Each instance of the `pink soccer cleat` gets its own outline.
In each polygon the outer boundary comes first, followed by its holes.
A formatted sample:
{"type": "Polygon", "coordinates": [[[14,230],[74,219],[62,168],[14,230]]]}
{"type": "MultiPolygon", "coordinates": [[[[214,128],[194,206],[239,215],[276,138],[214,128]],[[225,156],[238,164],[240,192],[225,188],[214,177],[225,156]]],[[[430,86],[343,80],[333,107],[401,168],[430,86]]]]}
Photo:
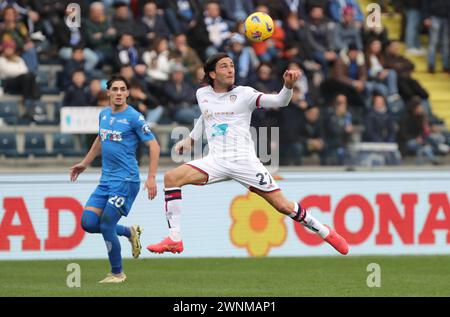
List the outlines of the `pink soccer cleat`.
{"type": "Polygon", "coordinates": [[[344,255],[348,254],[349,250],[348,244],[344,238],[334,230],[327,225],[325,225],[329,230],[330,231],[326,238],[324,240],[332,246],[339,252],[344,255]]]}
{"type": "Polygon", "coordinates": [[[167,237],[160,242],[159,243],[147,246],[147,248],[150,252],[157,253],[171,252],[174,253],[180,253],[184,250],[183,243],[181,240],[177,242],[176,242],[169,238],[171,237],[167,237]]]}

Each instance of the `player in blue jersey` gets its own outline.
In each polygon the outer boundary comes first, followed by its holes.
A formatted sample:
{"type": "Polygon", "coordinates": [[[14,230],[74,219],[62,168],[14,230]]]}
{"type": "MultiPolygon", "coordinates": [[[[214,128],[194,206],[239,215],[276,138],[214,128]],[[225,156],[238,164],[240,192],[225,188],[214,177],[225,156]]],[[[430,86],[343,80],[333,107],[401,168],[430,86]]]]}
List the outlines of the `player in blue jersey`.
{"type": "Polygon", "coordinates": [[[144,141],[150,150],[148,173],[144,188],[148,190],[148,199],[154,199],[157,193],[155,178],[159,159],[160,148],[143,116],[126,102],[130,86],[126,79],[120,76],[114,76],[107,82],[107,93],[110,99],[110,106],[101,111],[99,118],[99,133],[90,150],[81,162],[71,167],[70,172],[70,180],[75,182],[79,174],[83,172],[96,156],[102,154],[102,172],[100,183],[87,201],[82,217],[81,226],[88,233],[101,233],[105,241],[111,266],[111,273],[99,283],[119,283],[125,281],[126,276],[122,269],[121,247],[118,236],[126,236],[132,244],[132,253],[134,258],[138,258],[141,250],[140,235],[142,229],[138,226],[127,227],[117,224],[122,216],[127,216],[139,191],[140,183],[138,164],[136,158],[136,150],[139,143],[144,141]]]}

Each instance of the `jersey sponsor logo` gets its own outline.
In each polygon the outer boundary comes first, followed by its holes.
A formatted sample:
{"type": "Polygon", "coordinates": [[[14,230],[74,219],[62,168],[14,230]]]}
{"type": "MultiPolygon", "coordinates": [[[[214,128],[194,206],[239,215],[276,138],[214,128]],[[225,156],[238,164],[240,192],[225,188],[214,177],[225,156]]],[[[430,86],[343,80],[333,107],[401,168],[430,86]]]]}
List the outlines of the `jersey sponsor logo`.
{"type": "Polygon", "coordinates": [[[105,129],[101,129],[99,134],[102,141],[108,140],[112,141],[121,142],[122,140],[122,132],[120,131],[105,129]]]}
{"type": "Polygon", "coordinates": [[[233,104],[236,100],[237,98],[237,95],[233,95],[235,94],[231,95],[230,96],[230,100],[233,104]]]}
{"type": "Polygon", "coordinates": [[[203,114],[203,115],[206,121],[207,119],[208,121],[212,119],[213,114],[212,114],[207,108],[203,114]]]}
{"type": "Polygon", "coordinates": [[[148,124],[145,124],[142,126],[142,130],[144,134],[149,135],[152,133],[150,127],[149,128],[148,124]]]}
{"type": "Polygon", "coordinates": [[[104,115],[103,114],[102,121],[107,119],[107,117],[108,116],[104,115]]]}
{"type": "Polygon", "coordinates": [[[223,123],[225,124],[214,124],[212,127],[213,130],[212,137],[219,136],[223,136],[227,133],[229,125],[227,124],[223,123]]]}
{"type": "Polygon", "coordinates": [[[130,124],[128,120],[125,118],[124,119],[120,119],[116,121],[119,123],[120,123],[128,125],[130,124]]]}

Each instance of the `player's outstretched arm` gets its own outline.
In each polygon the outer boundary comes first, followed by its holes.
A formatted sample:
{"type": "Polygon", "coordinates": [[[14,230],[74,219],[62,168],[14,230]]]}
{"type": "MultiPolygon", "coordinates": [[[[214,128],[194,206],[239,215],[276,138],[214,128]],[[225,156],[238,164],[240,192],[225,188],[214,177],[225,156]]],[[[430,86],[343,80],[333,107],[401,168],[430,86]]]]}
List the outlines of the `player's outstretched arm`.
{"type": "Polygon", "coordinates": [[[94,142],[89,151],[81,162],[75,165],[70,168],[70,180],[75,182],[77,178],[79,174],[81,174],[94,159],[96,157],[100,154],[101,150],[101,143],[99,137],[98,135],[94,142]]]}
{"type": "Polygon", "coordinates": [[[143,189],[147,189],[148,193],[148,198],[152,200],[156,197],[157,193],[156,179],[155,181],[158,165],[159,165],[160,147],[157,141],[154,139],[145,143],[149,146],[149,161],[148,176],[143,189]]]}
{"type": "Polygon", "coordinates": [[[264,108],[275,108],[284,107],[288,105],[292,97],[292,89],[295,83],[300,76],[300,72],[296,70],[286,70],[283,76],[284,82],[284,86],[278,94],[263,94],[260,99],[260,106],[264,108]]]}

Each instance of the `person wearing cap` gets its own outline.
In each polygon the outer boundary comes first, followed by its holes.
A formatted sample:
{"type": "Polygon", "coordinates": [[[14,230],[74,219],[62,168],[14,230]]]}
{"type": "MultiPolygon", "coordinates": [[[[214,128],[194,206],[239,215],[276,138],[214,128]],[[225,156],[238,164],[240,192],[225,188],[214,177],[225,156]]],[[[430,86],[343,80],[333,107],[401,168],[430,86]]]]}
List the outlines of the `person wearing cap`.
{"type": "Polygon", "coordinates": [[[362,27],[364,20],[364,15],[357,1],[355,0],[330,0],[328,6],[329,15],[332,19],[332,20],[338,23],[342,23],[344,18],[344,9],[349,7],[353,10],[355,19],[359,27],[362,27]]]}
{"type": "Polygon", "coordinates": [[[343,11],[343,21],[337,24],[336,28],[335,41],[335,46],[337,50],[341,50],[348,47],[349,43],[355,43],[358,50],[363,51],[363,46],[362,39],[360,29],[357,25],[354,19],[354,9],[350,6],[346,6],[343,11]]]}
{"type": "Polygon", "coordinates": [[[182,196],[181,187],[188,184],[203,185],[233,179],[263,198],[279,212],[291,218],[317,234],[342,254],[348,254],[348,245],[344,238],[331,228],[322,224],[316,219],[298,203],[290,201],[281,193],[280,188],[267,169],[257,157],[250,131],[250,122],[253,111],[259,108],[265,108],[272,109],[286,107],[291,99],[294,84],[299,76],[299,72],[294,70],[286,70],[283,75],[284,84],[282,89],[276,94],[264,94],[248,86],[235,86],[235,67],[232,59],[226,53],[218,53],[210,57],[204,65],[205,81],[208,85],[197,90],[196,96],[202,114],[188,137],[178,142],[175,146],[174,151],[179,154],[190,150],[196,140],[201,140],[204,131],[207,137],[209,150],[208,155],[202,158],[191,161],[165,173],[164,177],[166,218],[169,226],[169,236],[160,242],[146,247],[150,252],[159,253],[169,252],[179,253],[184,250],[181,234],[181,211],[182,196]]]}

